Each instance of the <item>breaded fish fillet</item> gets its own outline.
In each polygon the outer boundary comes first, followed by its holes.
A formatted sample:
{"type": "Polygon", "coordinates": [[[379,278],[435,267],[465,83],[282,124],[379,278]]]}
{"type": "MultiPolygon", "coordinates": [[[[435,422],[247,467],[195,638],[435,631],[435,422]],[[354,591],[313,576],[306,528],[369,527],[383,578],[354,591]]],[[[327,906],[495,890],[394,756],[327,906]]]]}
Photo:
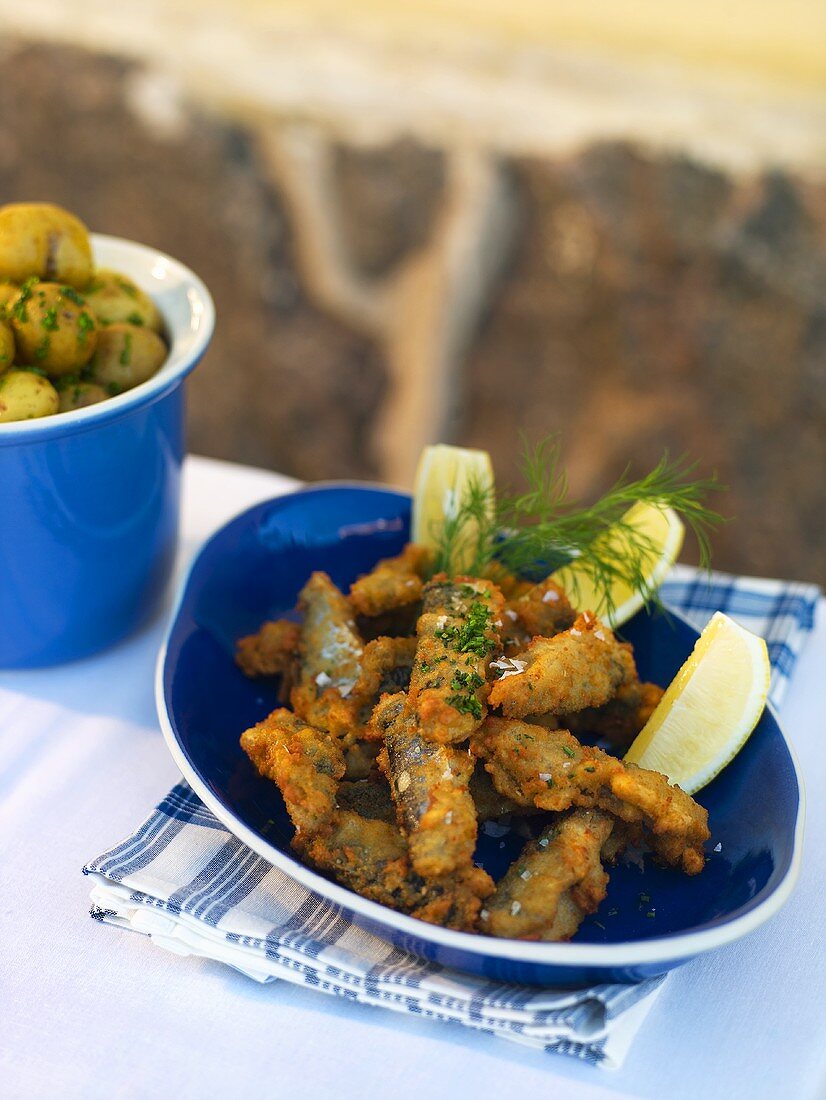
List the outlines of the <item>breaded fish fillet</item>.
{"type": "Polygon", "coordinates": [[[520,721],[489,717],[471,739],[472,752],[485,761],[485,766],[500,794],[518,803],[558,812],[574,806],[603,809],[630,825],[642,827],[647,844],[667,862],[680,865],[687,874],[699,873],[704,864],[703,846],[709,835],[706,810],[678,787],[670,785],[664,775],[626,764],[596,748],[582,746],[568,731],[554,730],[520,721]]]}
{"type": "Polygon", "coordinates": [[[504,630],[503,638],[505,654],[511,655],[525,649],[533,637],[550,638],[571,628],[575,621],[576,614],[562,588],[550,578],[532,586],[518,598],[508,601],[503,612],[504,630]]]}
{"type": "Polygon", "coordinates": [[[260,774],[274,781],[281,791],[287,811],[298,833],[313,833],[326,826],[334,815],[338,784],[345,771],[344,757],[338,742],[328,733],[310,726],[294,713],[282,708],[274,711],[265,719],[243,733],[240,740],[241,746],[260,774]]]}
{"type": "Polygon", "coordinates": [[[371,572],[359,578],[351,587],[349,595],[350,602],[357,613],[369,617],[373,617],[419,601],[422,593],[423,579],[431,559],[431,553],[423,547],[411,543],[406,546],[400,555],[379,561],[371,572]]]}
{"type": "Polygon", "coordinates": [[[605,896],[608,879],[601,862],[602,850],[614,827],[614,818],[598,810],[574,810],[547,827],[537,839],[529,842],[498,884],[496,890],[481,913],[480,929],[494,936],[527,940],[557,941],[570,939],[586,914],[594,913],[605,896]]]}
{"type": "Polygon", "coordinates": [[[264,622],[258,632],[240,639],[237,644],[236,655],[236,663],[247,676],[252,678],[264,676],[281,675],[291,676],[297,656],[301,629],[299,624],[286,619],[264,622]]]}
{"type": "Polygon", "coordinates": [[[442,573],[425,585],[423,613],[418,621],[416,658],[410,682],[409,699],[421,733],[426,739],[443,743],[457,743],[466,739],[483,719],[488,692],[487,675],[489,661],[500,649],[501,614],[504,602],[500,592],[491,582],[461,577],[450,580],[442,573]]]}
{"type": "Polygon", "coordinates": [[[407,705],[407,696],[401,693],[384,696],[374,712],[374,725],[383,732],[384,748],[379,757],[379,765],[389,781],[393,798],[397,808],[398,823],[407,836],[412,866],[425,878],[439,877],[471,866],[477,835],[476,808],[467,786],[476,761],[468,752],[426,740],[418,730],[416,720],[407,705]]]}
{"type": "Polygon", "coordinates": [[[312,725],[329,731],[346,743],[350,743],[358,737],[357,703],[349,697],[361,674],[364,645],[358,633],[350,604],[325,572],[314,572],[300,594],[298,607],[304,615],[299,646],[299,670],[298,683],[291,692],[290,701],[296,712],[312,725]]]}
{"type": "Polygon", "coordinates": [[[512,661],[520,667],[514,674],[508,671],[491,686],[489,700],[490,707],[500,707],[507,717],[522,717],[533,714],[560,714],[604,705],[613,697],[621,684],[637,678],[631,647],[616,641],[612,632],[590,613],[586,612],[577,618],[572,628],[549,639],[538,637],[512,661]]]}
{"type": "Polygon", "coordinates": [[[589,734],[605,738],[618,750],[626,750],[645,725],[664,694],[664,689],[655,684],[634,680],[619,687],[616,696],[603,706],[559,716],[559,724],[577,735],[589,734]]]}
{"type": "Polygon", "coordinates": [[[494,884],[485,871],[474,866],[455,874],[427,880],[415,872],[410,864],[406,839],[396,825],[379,820],[369,820],[350,810],[341,809],[333,817],[330,828],[310,837],[295,837],[294,846],[313,865],[364,897],[432,923],[460,930],[475,931],[483,899],[493,892],[494,884]]]}

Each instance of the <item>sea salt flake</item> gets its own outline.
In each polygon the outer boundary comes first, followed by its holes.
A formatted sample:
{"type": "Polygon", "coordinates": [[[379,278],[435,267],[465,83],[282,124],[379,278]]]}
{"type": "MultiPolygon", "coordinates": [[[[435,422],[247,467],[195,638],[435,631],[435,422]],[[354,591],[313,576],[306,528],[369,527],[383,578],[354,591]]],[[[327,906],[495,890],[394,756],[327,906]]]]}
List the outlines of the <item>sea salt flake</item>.
{"type": "Polygon", "coordinates": [[[436,630],[443,630],[447,624],[448,620],[447,615],[441,615],[436,622],[436,630]]]}
{"type": "Polygon", "coordinates": [[[538,843],[539,843],[539,847],[543,848],[547,848],[549,844],[549,838],[541,838],[538,843]]]}
{"type": "Polygon", "coordinates": [[[516,916],[521,910],[521,903],[517,901],[513,901],[510,908],[510,912],[512,916],[516,916]]]}
{"type": "Polygon", "coordinates": [[[720,852],[722,849],[722,843],[718,842],[715,846],[713,850],[715,852],[720,852]]]}
{"type": "Polygon", "coordinates": [[[606,637],[603,631],[599,630],[594,632],[594,636],[600,640],[605,641],[606,637]]]}
{"type": "Polygon", "coordinates": [[[448,811],[445,815],[444,822],[447,826],[451,824],[453,820],[453,811],[448,811]]]}
{"type": "Polygon", "coordinates": [[[581,636],[582,632],[579,630],[575,628],[571,628],[570,633],[570,635],[575,636],[581,636]]]}
{"type": "Polygon", "coordinates": [[[551,773],[541,772],[537,775],[539,779],[544,782],[548,782],[552,777],[551,773]]]}
{"type": "Polygon", "coordinates": [[[315,681],[318,686],[323,688],[332,684],[332,679],[326,672],[322,671],[315,677],[315,681]]]}
{"type": "Polygon", "coordinates": [[[526,662],[518,659],[503,656],[492,662],[490,667],[499,670],[501,673],[500,680],[509,676],[518,675],[524,672],[527,666],[526,662]]]}
{"type": "Polygon", "coordinates": [[[513,609],[505,608],[504,614],[512,621],[516,621],[518,617],[517,613],[513,609]]]}
{"type": "Polygon", "coordinates": [[[488,920],[489,916],[489,910],[482,908],[480,911],[480,918],[484,921],[488,920]]]}
{"type": "Polygon", "coordinates": [[[448,764],[442,774],[442,778],[447,780],[451,780],[453,778],[453,774],[451,769],[448,764]]]}
{"type": "Polygon", "coordinates": [[[525,881],[528,881],[532,876],[532,872],[526,868],[525,870],[521,872],[519,877],[525,881]]]}
{"type": "Polygon", "coordinates": [[[411,778],[407,771],[401,773],[397,781],[396,785],[398,793],[403,793],[410,786],[411,778]]]}
{"type": "Polygon", "coordinates": [[[559,594],[556,590],[552,589],[548,589],[544,594],[542,598],[543,603],[555,602],[559,600],[559,594]]]}

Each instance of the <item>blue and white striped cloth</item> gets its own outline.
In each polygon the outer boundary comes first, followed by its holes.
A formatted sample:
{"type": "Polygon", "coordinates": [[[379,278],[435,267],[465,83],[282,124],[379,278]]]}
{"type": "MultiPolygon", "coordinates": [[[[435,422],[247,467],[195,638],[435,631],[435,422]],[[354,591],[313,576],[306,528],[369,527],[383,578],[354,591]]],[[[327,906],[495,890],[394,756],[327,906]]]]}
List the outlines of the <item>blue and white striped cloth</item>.
{"type": "MultiPolygon", "coordinates": [[[[608,1068],[619,1067],[664,981],[663,977],[635,985],[600,985],[572,991],[503,985],[448,970],[408,954],[346,920],[340,908],[321,899],[246,848],[205,807],[184,782],[173,789],[134,834],[84,867],[93,882],[91,915],[101,921],[149,935],[156,944],[183,955],[194,955],[222,961],[261,983],[281,979],[352,1000],[430,1018],[454,1022],[544,1050],[567,1054],[608,1068]]],[[[807,634],[812,629],[819,590],[803,584],[705,575],[680,567],[672,573],[662,590],[664,601],[702,627],[715,610],[722,609],[767,640],[774,671],[770,698],[779,704],[807,634]]]]}

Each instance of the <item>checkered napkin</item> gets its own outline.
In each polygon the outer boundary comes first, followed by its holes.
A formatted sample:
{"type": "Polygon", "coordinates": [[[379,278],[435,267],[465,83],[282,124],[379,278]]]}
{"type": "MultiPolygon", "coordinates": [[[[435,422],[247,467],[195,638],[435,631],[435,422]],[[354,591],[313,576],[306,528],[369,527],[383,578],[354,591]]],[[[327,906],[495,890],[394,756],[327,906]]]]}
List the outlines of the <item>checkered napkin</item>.
{"type": "MultiPolygon", "coordinates": [[[[175,787],[134,834],[83,868],[93,881],[91,916],[110,924],[149,935],[156,944],[177,953],[222,961],[261,983],[281,979],[345,998],[429,1018],[454,1022],[540,1049],[562,1053],[609,1068],[619,1067],[665,979],[660,977],[636,985],[602,984],[570,991],[505,985],[449,970],[406,953],[348,921],[339,907],[321,899],[246,848],[210,813],[184,782],[175,787]]],[[[662,589],[663,599],[701,628],[715,610],[721,609],[767,639],[773,668],[771,699],[779,703],[805,639],[813,624],[818,591],[814,586],[698,573],[677,567],[662,589]]]]}

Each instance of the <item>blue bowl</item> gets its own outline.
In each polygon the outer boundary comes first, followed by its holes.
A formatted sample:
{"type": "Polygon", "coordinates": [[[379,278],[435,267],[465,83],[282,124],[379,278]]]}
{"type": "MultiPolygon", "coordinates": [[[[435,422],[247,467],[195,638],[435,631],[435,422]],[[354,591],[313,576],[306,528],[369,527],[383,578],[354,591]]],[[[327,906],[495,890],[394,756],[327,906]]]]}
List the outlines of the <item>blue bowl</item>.
{"type": "Polygon", "coordinates": [[[121,395],[84,409],[36,420],[0,424],[0,668],[29,668],[68,661],[95,653],[125,637],[158,611],[170,576],[177,543],[180,471],[183,455],[183,381],[205,352],[214,326],[214,309],[207,289],[186,267],[150,248],[109,237],[92,236],[96,264],[126,273],[154,299],[164,318],[171,352],[155,377],[121,395]]]}
{"type": "MultiPolygon", "coordinates": [[[[394,912],[329,881],[295,859],[289,846],[293,831],[276,786],[258,775],[239,747],[239,734],[278,705],[273,685],[244,678],[232,662],[236,638],[257,629],[263,619],[288,613],[312,569],[326,570],[343,589],[381,558],[398,552],[408,538],[410,498],[378,487],[335,485],[304,490],[249,509],[225,526],[204,545],[186,582],[158,664],[157,705],[167,744],[188,782],[220,820],[247,845],[313,891],[342,906],[350,918],[405,949],[442,964],[500,980],[543,985],[616,980],[633,982],[665,972],[698,954],[730,942],[762,924],[788,898],[797,876],[802,842],[803,796],[795,761],[774,714],[767,710],[742,753],[699,797],[708,810],[712,835],[705,871],[691,878],[645,859],[644,865],[622,864],[611,870],[608,896],[596,915],[586,920],[571,943],[533,943],[495,939],[435,927],[394,912]]],[[[698,634],[686,621],[639,614],[622,631],[634,645],[641,676],[665,684],[672,678],[693,647],[698,634]]],[[[496,836],[482,828],[476,859],[497,879],[518,853],[525,840],[514,832],[496,836]]]]}

